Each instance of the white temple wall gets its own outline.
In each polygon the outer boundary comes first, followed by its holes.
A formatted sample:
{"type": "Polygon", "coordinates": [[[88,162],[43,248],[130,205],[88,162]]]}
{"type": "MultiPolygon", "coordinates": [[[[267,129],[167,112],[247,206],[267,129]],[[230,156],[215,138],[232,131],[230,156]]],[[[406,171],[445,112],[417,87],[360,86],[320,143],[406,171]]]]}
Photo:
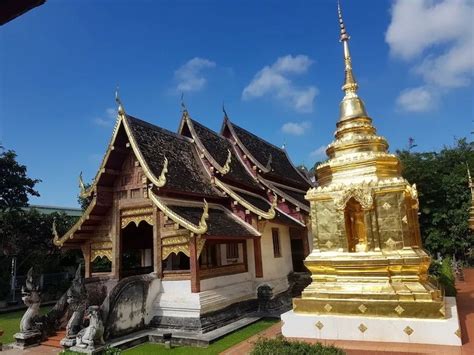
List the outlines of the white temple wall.
{"type": "Polygon", "coordinates": [[[263,276],[263,280],[270,280],[279,279],[288,275],[293,269],[291,251],[291,244],[290,240],[289,227],[271,223],[266,223],[262,236],[261,246],[262,252],[263,276]],[[275,257],[274,254],[272,232],[272,228],[277,228],[279,231],[281,257],[275,257]]]}
{"type": "Polygon", "coordinates": [[[254,243],[253,239],[248,239],[247,241],[246,239],[247,253],[247,259],[248,271],[253,279],[255,279],[255,262],[254,247],[254,243]]]}
{"type": "Polygon", "coordinates": [[[201,307],[199,293],[191,293],[191,284],[190,280],[176,280],[172,281],[161,281],[161,289],[154,299],[152,307],[151,317],[156,316],[185,317],[199,317],[201,307]]]}

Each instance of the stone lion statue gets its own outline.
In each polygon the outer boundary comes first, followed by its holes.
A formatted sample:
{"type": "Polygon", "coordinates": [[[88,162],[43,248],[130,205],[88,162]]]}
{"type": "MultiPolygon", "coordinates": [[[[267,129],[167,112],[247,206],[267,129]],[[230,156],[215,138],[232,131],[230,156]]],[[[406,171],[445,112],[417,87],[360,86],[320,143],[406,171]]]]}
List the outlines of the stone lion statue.
{"type": "Polygon", "coordinates": [[[97,306],[90,306],[87,311],[86,319],[89,319],[89,326],[81,330],[78,334],[76,338],[76,347],[83,348],[93,349],[97,345],[101,345],[105,343],[103,337],[104,332],[104,328],[100,313],[100,308],[97,306]]]}

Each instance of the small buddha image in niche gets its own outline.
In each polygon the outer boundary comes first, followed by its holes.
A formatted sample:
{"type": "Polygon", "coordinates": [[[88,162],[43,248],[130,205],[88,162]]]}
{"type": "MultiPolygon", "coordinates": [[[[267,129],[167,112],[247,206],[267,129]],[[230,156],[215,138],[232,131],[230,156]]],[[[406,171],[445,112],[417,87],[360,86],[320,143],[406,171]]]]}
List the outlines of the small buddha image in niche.
{"type": "Polygon", "coordinates": [[[347,203],[344,212],[345,221],[346,233],[348,244],[348,252],[366,252],[368,249],[366,228],[365,223],[364,212],[361,205],[352,197],[347,203]]]}

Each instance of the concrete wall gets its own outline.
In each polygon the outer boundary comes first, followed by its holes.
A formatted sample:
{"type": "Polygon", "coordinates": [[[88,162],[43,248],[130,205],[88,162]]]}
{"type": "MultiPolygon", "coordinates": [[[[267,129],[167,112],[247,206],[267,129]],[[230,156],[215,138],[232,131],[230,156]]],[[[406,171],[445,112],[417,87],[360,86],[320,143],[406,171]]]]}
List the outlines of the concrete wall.
{"type": "Polygon", "coordinates": [[[293,269],[291,253],[291,245],[289,231],[289,227],[267,222],[262,233],[262,238],[261,242],[262,246],[263,280],[270,280],[279,279],[288,275],[293,269]],[[280,244],[281,257],[275,257],[273,251],[272,228],[276,228],[279,230],[280,244]]]}

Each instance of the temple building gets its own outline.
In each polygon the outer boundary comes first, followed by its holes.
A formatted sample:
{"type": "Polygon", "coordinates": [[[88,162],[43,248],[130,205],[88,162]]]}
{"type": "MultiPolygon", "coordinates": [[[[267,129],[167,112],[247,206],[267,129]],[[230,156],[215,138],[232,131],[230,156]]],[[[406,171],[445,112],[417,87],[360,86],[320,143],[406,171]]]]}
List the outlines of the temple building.
{"type": "Polygon", "coordinates": [[[88,206],[76,224],[61,236],[54,227],[54,244],[62,248],[81,248],[85,263],[85,277],[91,282],[98,280],[107,287],[107,294],[116,296],[135,275],[146,275],[154,283],[138,303],[143,309],[139,318],[115,333],[121,334],[136,328],[136,324],[204,331],[257,310],[261,288],[265,286],[266,296],[275,306],[292,306],[288,274],[306,271],[303,261],[310,251],[311,239],[308,229],[309,204],[304,197],[311,184],[307,176],[292,164],[285,150],[271,144],[238,126],[225,115],[220,133],[216,133],[190,117],[184,105],[178,133],[172,132],[129,115],[117,97],[118,114],[112,137],[100,167],[89,188],[80,179],[81,197],[88,199],[88,206]],[[110,261],[108,269],[96,268],[97,261],[110,261]]]}

